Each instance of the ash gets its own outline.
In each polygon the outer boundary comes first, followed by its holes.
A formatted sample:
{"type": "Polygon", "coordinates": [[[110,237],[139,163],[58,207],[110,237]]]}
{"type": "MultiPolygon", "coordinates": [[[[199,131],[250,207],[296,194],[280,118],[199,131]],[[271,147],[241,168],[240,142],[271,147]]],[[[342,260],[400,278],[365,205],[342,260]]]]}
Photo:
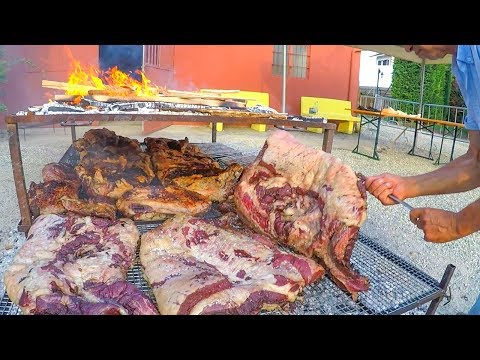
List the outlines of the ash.
{"type": "Polygon", "coordinates": [[[15,230],[9,231],[8,238],[4,241],[0,242],[0,299],[3,298],[5,290],[3,279],[3,275],[6,270],[12,262],[15,255],[18,251],[25,241],[25,235],[15,230]]]}
{"type": "MultiPolygon", "coordinates": [[[[39,115],[66,114],[133,114],[164,114],[210,116],[209,114],[196,111],[200,109],[219,110],[239,110],[236,108],[211,106],[191,104],[173,103],[158,101],[130,102],[101,102],[83,98],[78,105],[71,105],[70,103],[54,101],[38,106],[30,106],[27,111],[18,111],[15,115],[26,115],[30,114],[39,115]]],[[[255,106],[239,109],[253,113],[270,114],[278,112],[272,108],[261,105],[255,105],[255,106]]]]}

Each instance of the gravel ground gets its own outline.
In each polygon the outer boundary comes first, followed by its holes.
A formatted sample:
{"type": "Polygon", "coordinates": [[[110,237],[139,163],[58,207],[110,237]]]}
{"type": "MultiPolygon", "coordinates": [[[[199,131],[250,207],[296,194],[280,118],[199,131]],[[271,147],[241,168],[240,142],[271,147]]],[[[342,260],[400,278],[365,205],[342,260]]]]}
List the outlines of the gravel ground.
{"type": "MultiPolygon", "coordinates": [[[[452,298],[445,306],[445,299],[438,309],[436,314],[455,314],[468,311],[480,291],[480,257],[476,255],[480,250],[480,233],[446,244],[433,244],[423,241],[422,234],[409,220],[407,210],[400,206],[385,207],[373,197],[368,194],[368,218],[362,228],[362,232],[373,238],[389,249],[436,279],[440,280],[447,265],[452,264],[457,267],[450,284],[452,298]]],[[[430,160],[405,154],[411,148],[413,133],[407,132],[394,143],[393,141],[402,129],[383,126],[381,130],[381,138],[379,142],[379,150],[380,162],[351,152],[357,142],[357,135],[335,134],[332,153],[341,159],[355,170],[366,175],[373,175],[385,172],[390,172],[402,175],[420,174],[439,168],[430,160]]],[[[3,170],[0,174],[0,205],[3,210],[3,220],[0,224],[0,299],[4,294],[3,273],[17,250],[25,240],[24,236],[15,230],[19,220],[19,213],[12,174],[7,135],[0,132],[0,165],[3,170]]],[[[22,156],[27,187],[30,181],[41,181],[41,170],[46,163],[58,161],[71,143],[70,131],[57,128],[55,132],[51,129],[27,129],[26,141],[21,137],[22,156]]],[[[260,133],[249,129],[227,128],[219,133],[216,140],[244,152],[256,153],[260,149],[271,130],[264,133],[260,133]]],[[[480,197],[480,188],[466,193],[411,199],[407,200],[412,206],[440,208],[457,211],[480,197]]],[[[172,126],[149,135],[176,138],[188,136],[191,142],[210,142],[210,129],[206,127],[172,126]]],[[[108,126],[118,134],[142,140],[140,124],[108,126]]],[[[302,132],[292,132],[298,139],[311,146],[321,148],[322,135],[302,132]]],[[[374,134],[374,128],[362,129],[361,150],[371,154],[374,134]]],[[[430,141],[428,135],[420,135],[417,143],[420,153],[427,154],[430,141]]],[[[468,144],[456,142],[455,158],[466,151],[468,144]]],[[[433,154],[435,160],[440,146],[439,139],[435,137],[433,154]]],[[[445,141],[443,153],[449,156],[451,145],[451,141],[445,141]]],[[[423,314],[427,308],[423,306],[409,314],[423,314]]],[[[85,127],[77,129],[78,137],[90,128],[85,127]]],[[[441,162],[445,162],[449,159],[444,156],[441,162]]]]}

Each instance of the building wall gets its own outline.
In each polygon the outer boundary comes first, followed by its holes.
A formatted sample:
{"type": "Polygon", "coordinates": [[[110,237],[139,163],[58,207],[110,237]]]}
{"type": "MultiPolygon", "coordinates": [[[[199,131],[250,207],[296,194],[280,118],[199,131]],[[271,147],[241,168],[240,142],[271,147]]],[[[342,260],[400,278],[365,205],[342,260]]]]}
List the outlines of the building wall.
{"type": "MultiPolygon", "coordinates": [[[[270,96],[270,106],[281,112],[282,90],[282,76],[272,75],[273,45],[268,45],[222,46],[204,45],[182,45],[174,47],[174,79],[166,85],[170,88],[182,90],[194,90],[202,88],[235,89],[250,91],[268,92],[270,96]]],[[[310,79],[287,78],[287,88],[286,111],[291,114],[300,114],[300,96],[306,96],[326,97],[349,100],[356,106],[358,91],[358,74],[360,63],[359,59],[360,51],[346,46],[316,45],[311,47],[310,79]]]]}
{"type": "MultiPolygon", "coordinates": [[[[378,78],[378,87],[382,89],[386,89],[390,87],[392,79],[393,71],[393,64],[394,58],[389,56],[390,64],[386,66],[378,66],[377,62],[378,56],[377,52],[367,51],[361,51],[360,62],[359,79],[359,83],[360,87],[376,87],[378,78]],[[379,76],[378,71],[379,69],[383,75],[379,76]]],[[[380,55],[381,58],[385,55],[380,55]]]]}
{"type": "Polygon", "coordinates": [[[7,111],[0,113],[0,129],[5,129],[5,124],[4,119],[6,114],[13,114],[21,110],[26,110],[29,106],[36,105],[40,105],[47,102],[53,95],[53,91],[42,87],[41,80],[66,81],[71,70],[70,66],[72,57],[77,60],[82,64],[89,64],[98,67],[98,45],[6,45],[4,48],[6,60],[13,62],[21,58],[30,61],[32,65],[21,62],[12,65],[7,74],[7,83],[2,85],[1,88],[3,94],[2,101],[7,107],[7,111]]]}
{"type": "MultiPolygon", "coordinates": [[[[248,91],[266,92],[270,94],[270,106],[278,111],[282,110],[282,76],[272,75],[273,45],[163,45],[161,49],[160,66],[145,66],[145,72],[154,84],[176,90],[196,90],[202,88],[233,89],[248,91]]],[[[71,58],[79,60],[82,65],[92,65],[98,67],[99,55],[99,45],[9,45],[4,48],[8,58],[25,58],[33,63],[34,67],[21,63],[12,66],[8,73],[8,83],[3,86],[5,95],[2,100],[7,105],[9,114],[25,109],[29,106],[42,104],[52,97],[53,91],[41,87],[41,80],[67,81],[70,70],[71,58]]],[[[315,45],[311,47],[311,58],[309,79],[287,78],[286,111],[290,114],[300,114],[300,96],[326,97],[352,101],[352,106],[356,107],[359,85],[360,51],[347,46],[315,45]]],[[[3,112],[0,122],[0,127],[5,128],[3,112]]]]}

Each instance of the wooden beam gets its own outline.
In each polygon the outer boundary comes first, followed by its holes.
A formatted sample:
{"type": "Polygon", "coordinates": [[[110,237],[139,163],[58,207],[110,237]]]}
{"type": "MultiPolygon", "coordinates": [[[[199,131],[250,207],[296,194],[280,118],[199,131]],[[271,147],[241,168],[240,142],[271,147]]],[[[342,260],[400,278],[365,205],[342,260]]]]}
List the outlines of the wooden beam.
{"type": "Polygon", "coordinates": [[[200,98],[204,99],[227,100],[231,100],[241,102],[245,102],[248,100],[256,100],[258,99],[250,98],[236,98],[233,96],[226,96],[215,94],[201,93],[197,92],[193,92],[173,90],[167,90],[167,94],[164,96],[171,96],[169,95],[176,96],[182,98],[200,98]]]}
{"type": "Polygon", "coordinates": [[[42,87],[60,90],[76,89],[81,90],[84,92],[88,92],[90,90],[94,90],[97,89],[93,86],[81,85],[77,85],[69,84],[64,82],[60,82],[47,80],[42,80],[42,87]]]}
{"type": "Polygon", "coordinates": [[[200,92],[209,93],[236,93],[241,91],[239,90],[233,90],[211,89],[200,89],[200,92]]]}

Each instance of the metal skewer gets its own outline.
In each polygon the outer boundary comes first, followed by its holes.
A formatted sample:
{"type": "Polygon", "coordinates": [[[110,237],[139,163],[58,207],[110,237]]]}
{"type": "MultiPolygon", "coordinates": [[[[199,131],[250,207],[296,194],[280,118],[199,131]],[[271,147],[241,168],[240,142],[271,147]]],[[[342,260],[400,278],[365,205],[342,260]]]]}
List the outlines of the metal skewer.
{"type": "Polygon", "coordinates": [[[395,196],[391,194],[388,196],[394,201],[397,203],[402,205],[411,211],[412,210],[415,208],[413,207],[407,203],[401,200],[395,196]]]}

